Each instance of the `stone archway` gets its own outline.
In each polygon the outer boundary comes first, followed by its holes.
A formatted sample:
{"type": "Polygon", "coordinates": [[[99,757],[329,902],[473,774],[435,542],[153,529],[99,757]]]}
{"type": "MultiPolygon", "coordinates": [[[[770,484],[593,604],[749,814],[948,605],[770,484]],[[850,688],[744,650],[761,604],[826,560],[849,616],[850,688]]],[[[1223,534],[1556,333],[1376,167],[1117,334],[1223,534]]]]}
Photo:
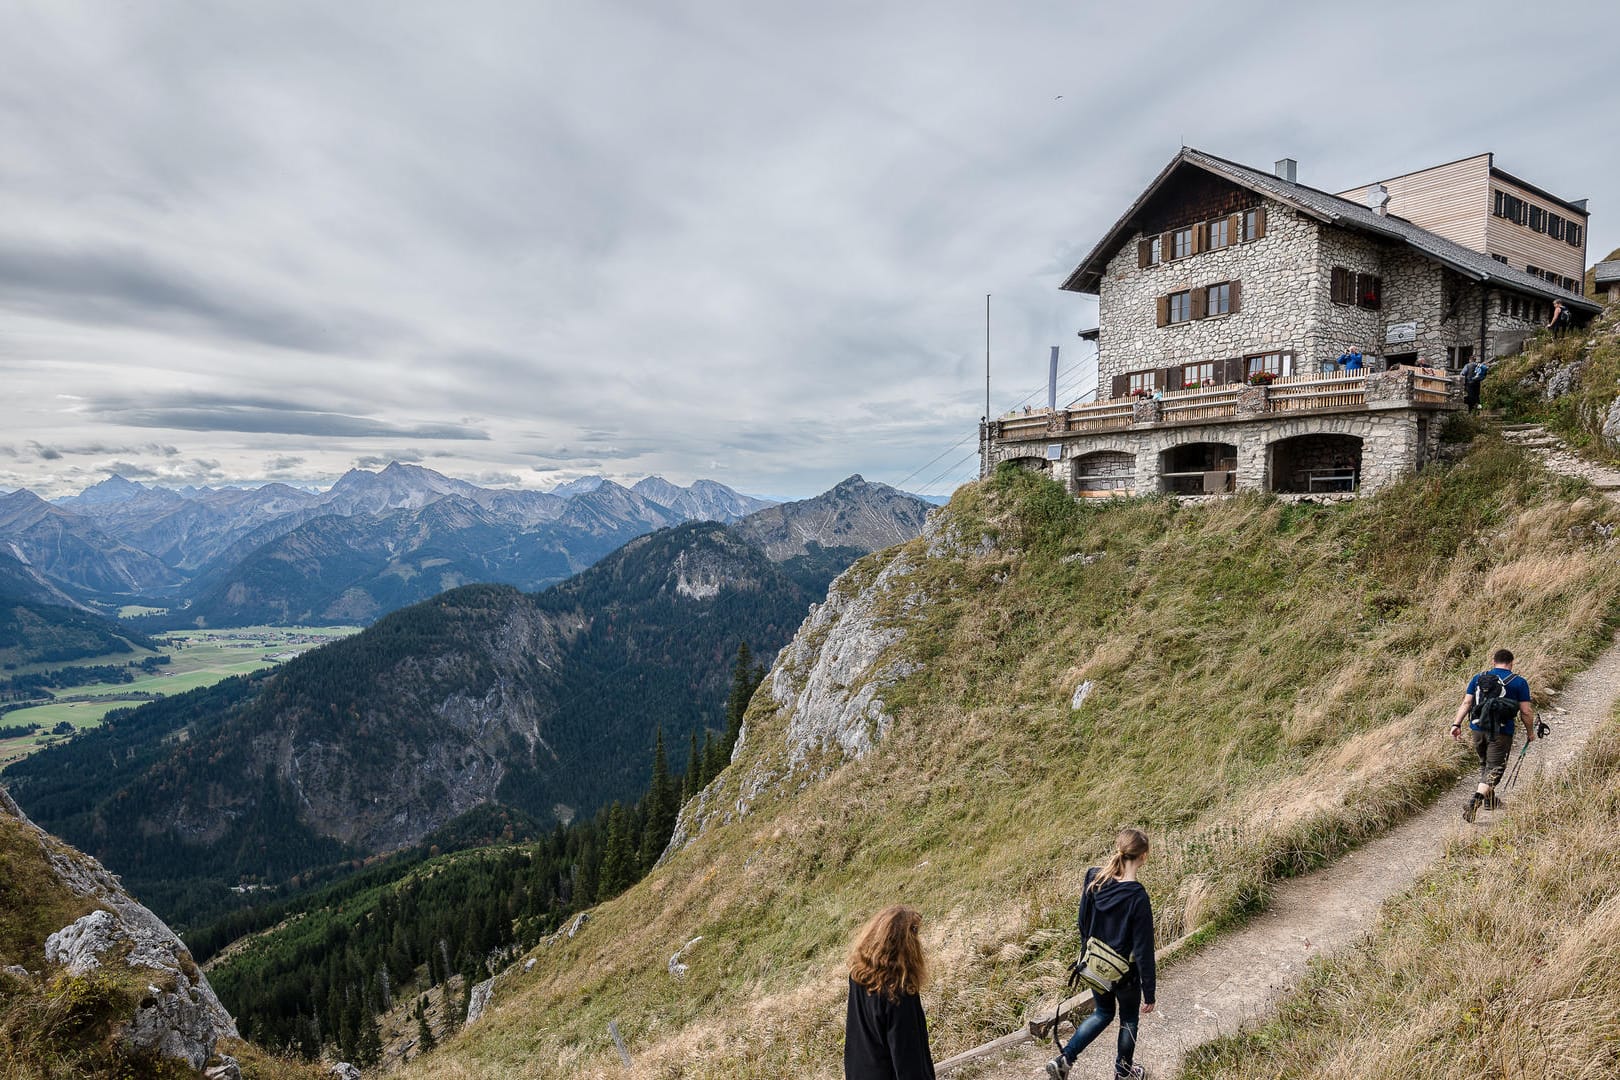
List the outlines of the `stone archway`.
{"type": "Polygon", "coordinates": [[[1292,436],[1274,441],[1269,447],[1269,471],[1273,491],[1280,493],[1318,493],[1354,491],[1360,487],[1363,440],[1355,435],[1324,432],[1292,436]]]}
{"type": "Polygon", "coordinates": [[[1238,450],[1234,443],[1213,442],[1184,442],[1165,448],[1159,455],[1159,486],[1161,491],[1182,495],[1216,494],[1235,490],[1238,450]]]}

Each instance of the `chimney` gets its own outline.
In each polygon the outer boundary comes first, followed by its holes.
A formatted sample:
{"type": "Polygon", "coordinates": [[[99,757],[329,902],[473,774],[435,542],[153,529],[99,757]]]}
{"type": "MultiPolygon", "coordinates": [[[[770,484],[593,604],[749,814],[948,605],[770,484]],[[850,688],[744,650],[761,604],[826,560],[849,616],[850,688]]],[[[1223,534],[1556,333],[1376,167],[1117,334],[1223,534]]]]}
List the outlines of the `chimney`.
{"type": "Polygon", "coordinates": [[[1276,176],[1291,183],[1297,182],[1297,161],[1289,157],[1275,161],[1274,170],[1276,176]]]}
{"type": "Polygon", "coordinates": [[[1387,216],[1390,197],[1388,190],[1382,183],[1375,183],[1368,188],[1366,199],[1367,205],[1376,213],[1381,216],[1387,216]]]}

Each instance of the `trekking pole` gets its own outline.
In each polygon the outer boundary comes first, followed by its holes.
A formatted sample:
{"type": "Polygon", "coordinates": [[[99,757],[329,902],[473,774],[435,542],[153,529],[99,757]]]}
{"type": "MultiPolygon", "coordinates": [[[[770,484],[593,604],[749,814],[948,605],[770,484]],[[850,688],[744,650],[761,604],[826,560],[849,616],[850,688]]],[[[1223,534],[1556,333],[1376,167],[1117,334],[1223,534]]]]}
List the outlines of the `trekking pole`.
{"type": "MultiPolygon", "coordinates": [[[[1531,741],[1528,736],[1515,762],[1503,787],[1508,788],[1513,787],[1519,776],[1523,762],[1531,745],[1531,741]]],[[[1537,738],[1546,738],[1550,733],[1550,727],[1538,717],[1534,725],[1535,733],[1537,738]]]]}

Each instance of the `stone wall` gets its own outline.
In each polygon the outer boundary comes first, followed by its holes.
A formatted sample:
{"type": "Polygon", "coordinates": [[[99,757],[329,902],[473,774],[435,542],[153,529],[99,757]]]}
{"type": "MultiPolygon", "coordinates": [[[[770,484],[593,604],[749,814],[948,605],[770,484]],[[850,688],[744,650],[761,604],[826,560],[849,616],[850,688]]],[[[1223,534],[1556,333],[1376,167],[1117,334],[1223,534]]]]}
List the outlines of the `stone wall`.
{"type": "Polygon", "coordinates": [[[1305,346],[1309,317],[1308,297],[1314,285],[1316,224],[1280,204],[1267,201],[1265,237],[1145,268],[1138,268],[1137,235],[1124,244],[1109,263],[1100,285],[1099,384],[1102,399],[1109,397],[1111,378],[1124,372],[1282,349],[1299,351],[1305,346]],[[1239,312],[1162,327],[1156,326],[1158,296],[1230,280],[1242,281],[1239,312]]]}
{"type": "Polygon", "coordinates": [[[1486,299],[1487,358],[1511,352],[1541,325],[1527,310],[1517,317],[1501,312],[1501,289],[1488,290],[1401,244],[1322,225],[1272,201],[1266,201],[1267,229],[1264,238],[1145,268],[1137,267],[1137,235],[1125,243],[1110,261],[1100,283],[1099,384],[1101,399],[1109,399],[1113,377],[1127,372],[1283,350],[1295,352],[1295,373],[1312,372],[1352,348],[1371,356],[1416,353],[1422,365],[1447,367],[1451,348],[1479,348],[1481,297],[1486,299]],[[1158,297],[1231,279],[1242,282],[1241,308],[1237,313],[1157,327],[1158,297]],[[1331,269],[1336,266],[1382,278],[1381,309],[1375,310],[1331,301],[1331,269]],[[1413,342],[1386,343],[1388,326],[1415,322],[1417,336],[1413,342]]]}
{"type": "Polygon", "coordinates": [[[1134,494],[1146,494],[1164,490],[1159,474],[1162,453],[1192,443],[1221,443],[1237,446],[1237,490],[1269,491],[1272,487],[1271,471],[1277,442],[1307,435],[1340,435],[1361,439],[1360,490],[1367,494],[1412,473],[1436,455],[1443,412],[1407,408],[1383,408],[1353,412],[1269,417],[1263,420],[1217,422],[1182,426],[1154,426],[1107,433],[1053,435],[1049,441],[1062,444],[1062,457],[1057,463],[1043,460],[1047,443],[993,443],[986,469],[1008,460],[1044,472],[1063,483],[1071,494],[1080,494],[1076,482],[1078,460],[1097,453],[1134,455],[1134,494]]]}

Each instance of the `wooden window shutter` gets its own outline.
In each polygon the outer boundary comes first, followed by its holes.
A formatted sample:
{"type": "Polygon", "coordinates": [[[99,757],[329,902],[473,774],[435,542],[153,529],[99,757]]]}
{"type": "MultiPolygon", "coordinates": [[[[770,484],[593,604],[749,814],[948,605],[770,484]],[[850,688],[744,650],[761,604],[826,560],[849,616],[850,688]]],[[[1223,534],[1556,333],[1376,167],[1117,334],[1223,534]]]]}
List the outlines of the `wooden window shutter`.
{"type": "Polygon", "coordinates": [[[1229,312],[1236,315],[1241,309],[1241,281],[1234,280],[1229,283],[1229,312]]]}
{"type": "Polygon", "coordinates": [[[1169,297],[1165,295],[1157,297],[1157,326],[1161,327],[1166,326],[1169,322],[1169,297]]]}
{"type": "Polygon", "coordinates": [[[1148,267],[1151,263],[1151,241],[1148,239],[1143,239],[1138,241],[1138,267],[1139,269],[1148,267]]]}
{"type": "Polygon", "coordinates": [[[1246,379],[1245,361],[1243,357],[1235,357],[1227,359],[1224,363],[1226,380],[1227,383],[1243,383],[1246,379]]]}
{"type": "Polygon", "coordinates": [[[1113,377],[1111,395],[1112,399],[1117,399],[1126,397],[1129,391],[1129,374],[1121,374],[1113,377]]]}
{"type": "Polygon", "coordinates": [[[1334,266],[1331,271],[1331,281],[1330,296],[1333,303],[1345,303],[1350,302],[1350,292],[1349,273],[1346,268],[1334,266]]]}
{"type": "Polygon", "coordinates": [[[1263,205],[1255,208],[1255,240],[1264,237],[1266,232],[1266,209],[1263,205]]]}
{"type": "Polygon", "coordinates": [[[1168,231],[1160,235],[1161,245],[1161,262],[1168,262],[1175,258],[1174,231],[1168,231]]]}
{"type": "Polygon", "coordinates": [[[1208,246],[1208,222],[1201,222],[1192,227],[1192,253],[1196,254],[1206,250],[1208,246]]]}
{"type": "Polygon", "coordinates": [[[1182,390],[1184,369],[1180,366],[1172,366],[1163,369],[1162,378],[1164,388],[1168,391],[1182,390]]]}
{"type": "Polygon", "coordinates": [[[1242,232],[1243,216],[1240,212],[1229,216],[1227,224],[1227,240],[1229,245],[1235,245],[1241,242],[1243,236],[1242,232]]]}
{"type": "Polygon", "coordinates": [[[1208,291],[1207,287],[1198,287],[1190,290],[1190,317],[1195,320],[1204,319],[1207,315],[1207,307],[1208,291]]]}

